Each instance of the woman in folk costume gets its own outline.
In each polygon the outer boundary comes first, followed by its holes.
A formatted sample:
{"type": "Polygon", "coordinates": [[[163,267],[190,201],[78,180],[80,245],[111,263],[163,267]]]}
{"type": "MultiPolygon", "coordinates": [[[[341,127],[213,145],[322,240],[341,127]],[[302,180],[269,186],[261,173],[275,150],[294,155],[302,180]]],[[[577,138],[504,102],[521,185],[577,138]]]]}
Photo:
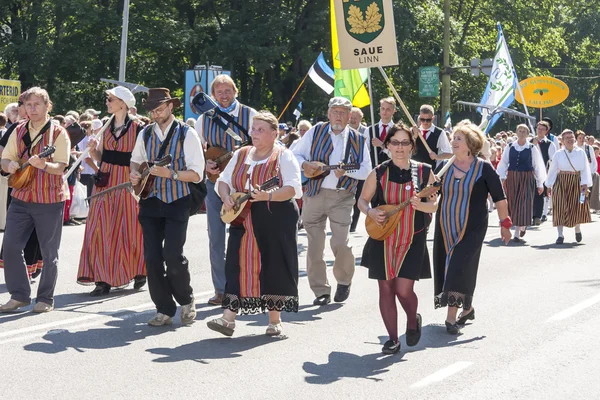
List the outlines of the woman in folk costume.
{"type": "Polygon", "coordinates": [[[575,132],[576,138],[576,146],[583,149],[590,164],[590,169],[592,176],[592,183],[590,186],[589,202],[591,210],[600,210],[600,193],[599,188],[600,180],[597,172],[598,164],[593,146],[586,142],[587,140],[585,132],[579,130],[575,132]]]}
{"type": "MultiPolygon", "coordinates": [[[[143,244],[141,227],[138,221],[138,202],[126,189],[114,191],[91,199],[89,213],[80,260],[77,282],[84,285],[96,285],[90,296],[99,296],[108,294],[112,288],[124,287],[134,280],[134,289],[140,289],[146,282],[146,270],[143,255],[143,244]]],[[[92,137],[88,142],[91,156],[100,163],[95,186],[92,195],[100,193],[112,187],[129,181],[131,153],[134,149],[138,133],[141,129],[138,123],[128,115],[129,108],[135,105],[135,98],[129,90],[120,86],[106,91],[107,97],[106,104],[109,112],[114,116],[109,127],[104,133],[100,143],[92,137]]]]}
{"type": "Polygon", "coordinates": [[[590,169],[590,164],[584,151],[575,145],[576,139],[573,131],[568,129],[563,131],[561,135],[563,148],[556,152],[550,167],[546,181],[548,193],[553,199],[553,226],[557,227],[558,237],[555,244],[564,244],[563,226],[575,228],[577,242],[582,242],[581,223],[591,223],[589,201],[587,197],[588,188],[592,183],[592,177],[590,169]]]}
{"type": "Polygon", "coordinates": [[[269,324],[265,334],[272,336],[282,335],[280,311],[298,312],[298,270],[297,235],[298,209],[294,200],[302,196],[300,168],[291,151],[277,144],[277,120],[271,113],[262,111],[256,114],[253,119],[251,134],[253,145],[244,147],[236,151],[228,165],[217,181],[216,190],[223,201],[225,210],[231,210],[235,204],[231,196],[235,192],[251,193],[251,209],[241,225],[230,225],[226,259],[226,285],[222,306],[225,310],[222,317],[209,321],[207,327],[230,337],[235,330],[235,319],[238,313],[247,314],[269,311],[269,324]],[[276,177],[280,178],[275,190],[267,192],[259,189],[265,182],[276,177]]]}
{"type": "Polygon", "coordinates": [[[453,152],[456,159],[442,179],[441,195],[436,216],[433,254],[435,294],[434,300],[436,308],[448,306],[446,321],[447,333],[458,334],[460,330],[458,325],[474,319],[474,309],[472,305],[481,251],[488,226],[487,196],[491,194],[500,220],[502,240],[508,243],[511,237],[510,229],[512,225],[508,212],[508,206],[499,176],[490,164],[476,157],[482,147],[485,137],[481,130],[474,124],[465,119],[454,128],[452,143],[453,152]],[[463,311],[457,320],[457,311],[462,307],[463,311]]]}
{"type": "Polygon", "coordinates": [[[420,341],[422,320],[417,312],[418,300],[413,284],[421,278],[431,278],[429,256],[426,245],[427,227],[430,218],[429,214],[435,212],[438,202],[434,199],[420,198],[415,195],[426,186],[433,183],[435,179],[430,166],[410,160],[416,146],[414,137],[407,126],[399,123],[390,128],[382,147],[390,152],[392,158],[377,166],[369,175],[365,182],[358,205],[362,212],[380,224],[385,221],[385,213],[369,206],[371,202],[375,207],[385,204],[400,204],[410,199],[411,204],[404,209],[400,222],[392,234],[383,241],[368,238],[362,254],[361,264],[369,269],[369,278],[378,280],[379,290],[379,309],[389,337],[382,349],[383,354],[393,354],[399,352],[401,346],[398,337],[396,296],[405,312],[407,319],[406,341],[408,346],[414,346],[420,341]]]}
{"type": "Polygon", "coordinates": [[[536,146],[528,142],[529,128],[523,124],[519,124],[516,130],[518,140],[508,145],[497,167],[497,172],[502,180],[508,202],[508,211],[514,226],[514,242],[519,243],[523,242],[522,238],[526,232],[526,227],[532,224],[533,204],[536,191],[541,195],[544,190],[543,184],[546,178],[546,171],[542,155],[536,146]]]}

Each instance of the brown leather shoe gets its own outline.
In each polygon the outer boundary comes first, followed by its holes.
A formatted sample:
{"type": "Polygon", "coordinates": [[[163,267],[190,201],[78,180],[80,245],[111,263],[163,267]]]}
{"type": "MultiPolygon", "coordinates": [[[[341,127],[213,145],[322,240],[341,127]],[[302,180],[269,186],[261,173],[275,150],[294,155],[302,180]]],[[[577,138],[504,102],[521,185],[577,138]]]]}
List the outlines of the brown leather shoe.
{"type": "Polygon", "coordinates": [[[208,300],[208,304],[213,305],[221,306],[222,305],[223,295],[221,294],[215,294],[215,296],[214,296],[208,300]]]}

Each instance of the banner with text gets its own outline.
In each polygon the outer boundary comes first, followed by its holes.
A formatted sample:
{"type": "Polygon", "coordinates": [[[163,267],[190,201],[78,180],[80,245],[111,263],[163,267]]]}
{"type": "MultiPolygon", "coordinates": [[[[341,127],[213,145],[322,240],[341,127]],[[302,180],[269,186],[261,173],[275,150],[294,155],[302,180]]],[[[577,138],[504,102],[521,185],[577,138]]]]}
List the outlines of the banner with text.
{"type": "Polygon", "coordinates": [[[341,69],[352,69],[367,68],[383,66],[398,65],[397,45],[393,12],[392,0],[335,0],[335,9],[336,23],[339,45],[341,69]]]}
{"type": "Polygon", "coordinates": [[[11,103],[17,102],[19,96],[21,92],[21,82],[16,80],[10,80],[0,79],[0,112],[4,111],[6,106],[11,103]]]}

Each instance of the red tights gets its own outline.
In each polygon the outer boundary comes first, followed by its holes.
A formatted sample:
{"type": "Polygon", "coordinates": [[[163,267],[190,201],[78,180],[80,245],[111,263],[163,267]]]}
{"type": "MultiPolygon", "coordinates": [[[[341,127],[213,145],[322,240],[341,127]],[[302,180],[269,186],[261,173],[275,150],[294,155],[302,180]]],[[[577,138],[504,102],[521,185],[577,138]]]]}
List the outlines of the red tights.
{"type": "Polygon", "coordinates": [[[418,299],[414,290],[414,280],[402,278],[396,278],[391,280],[379,280],[379,306],[381,315],[391,340],[398,342],[398,319],[396,303],[396,296],[407,316],[407,321],[408,329],[417,329],[417,318],[418,299]]]}

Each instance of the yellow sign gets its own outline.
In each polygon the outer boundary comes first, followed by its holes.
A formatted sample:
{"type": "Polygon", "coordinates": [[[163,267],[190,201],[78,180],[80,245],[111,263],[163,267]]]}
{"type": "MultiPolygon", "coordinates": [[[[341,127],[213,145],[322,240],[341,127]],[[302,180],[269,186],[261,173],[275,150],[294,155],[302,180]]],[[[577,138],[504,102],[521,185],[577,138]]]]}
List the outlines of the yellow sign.
{"type": "MultiPolygon", "coordinates": [[[[526,106],[534,108],[546,108],[555,106],[560,104],[568,98],[569,94],[569,88],[565,83],[558,79],[552,77],[538,76],[525,79],[519,83],[523,96],[526,100],[526,106]]],[[[515,92],[516,99],[519,103],[524,104],[523,99],[518,91],[515,92]]]]}
{"type": "Polygon", "coordinates": [[[21,82],[14,80],[8,80],[0,79],[0,111],[4,111],[5,107],[9,104],[18,101],[18,98],[21,92],[21,82]]]}

